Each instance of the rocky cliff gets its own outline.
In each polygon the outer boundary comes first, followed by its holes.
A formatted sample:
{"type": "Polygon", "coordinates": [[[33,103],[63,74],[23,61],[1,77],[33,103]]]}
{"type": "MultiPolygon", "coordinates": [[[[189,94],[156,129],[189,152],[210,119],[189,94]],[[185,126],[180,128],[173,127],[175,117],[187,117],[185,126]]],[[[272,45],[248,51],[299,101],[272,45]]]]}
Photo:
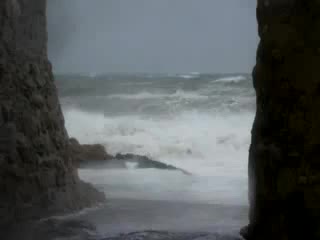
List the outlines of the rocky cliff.
{"type": "Polygon", "coordinates": [[[257,15],[259,27],[260,42],[257,53],[257,64],[253,71],[254,85],[257,96],[257,110],[252,133],[252,141],[249,159],[250,197],[251,210],[250,215],[250,226],[245,234],[248,239],[320,239],[320,166],[319,162],[320,150],[320,27],[320,2],[315,0],[258,0],[257,15]]]}
{"type": "Polygon", "coordinates": [[[90,186],[80,181],[74,167],[72,158],[69,153],[68,137],[64,125],[64,121],[58,99],[50,64],[47,57],[46,6],[46,0],[0,0],[0,7],[0,154],[0,225],[14,221],[35,218],[55,213],[62,213],[86,207],[104,199],[104,197],[90,186]]]}

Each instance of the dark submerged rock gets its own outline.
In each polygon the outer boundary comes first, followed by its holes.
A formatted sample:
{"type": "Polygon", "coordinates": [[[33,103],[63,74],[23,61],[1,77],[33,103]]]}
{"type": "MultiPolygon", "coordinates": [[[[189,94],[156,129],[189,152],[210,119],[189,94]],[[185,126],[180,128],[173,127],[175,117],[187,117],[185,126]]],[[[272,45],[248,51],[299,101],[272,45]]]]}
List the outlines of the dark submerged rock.
{"type": "Polygon", "coordinates": [[[103,167],[113,169],[128,169],[128,163],[134,164],[132,168],[141,169],[149,169],[151,168],[165,170],[174,170],[183,172],[185,174],[190,175],[190,173],[182,169],[157,161],[153,160],[149,157],[140,155],[132,154],[117,154],[114,156],[108,154],[104,146],[100,144],[80,144],[76,138],[70,138],[69,141],[70,148],[70,152],[75,162],[75,164],[81,168],[98,168],[103,167]]]}
{"type": "Polygon", "coordinates": [[[158,161],[155,161],[145,156],[138,155],[132,154],[117,154],[114,158],[118,161],[122,161],[132,163],[136,163],[136,168],[145,169],[153,168],[157,169],[168,170],[175,170],[183,172],[185,174],[190,175],[190,173],[184,170],[171,165],[166,164],[158,161]]]}
{"type": "Polygon", "coordinates": [[[127,162],[136,163],[136,168],[153,168],[171,170],[177,170],[177,168],[173,166],[169,165],[156,161],[152,160],[149,158],[145,156],[136,155],[132,154],[117,154],[115,157],[115,159],[119,161],[123,161],[127,162]]]}
{"type": "Polygon", "coordinates": [[[11,226],[12,222],[24,221],[58,213],[65,213],[93,205],[104,200],[104,196],[88,184],[82,183],[79,179],[71,156],[69,152],[68,135],[64,126],[64,120],[58,99],[50,62],[47,57],[46,6],[46,0],[0,0],[0,7],[0,140],[0,233],[4,229],[3,226],[11,226]]]}

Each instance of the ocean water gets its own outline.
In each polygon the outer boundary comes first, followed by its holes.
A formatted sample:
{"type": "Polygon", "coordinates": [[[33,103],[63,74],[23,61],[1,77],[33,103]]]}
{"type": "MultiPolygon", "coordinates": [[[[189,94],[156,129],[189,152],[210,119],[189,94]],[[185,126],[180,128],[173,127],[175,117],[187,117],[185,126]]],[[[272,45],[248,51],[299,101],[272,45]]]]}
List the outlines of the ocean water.
{"type": "Polygon", "coordinates": [[[210,204],[238,205],[247,206],[247,166],[248,150],[250,142],[250,133],[255,111],[255,95],[252,85],[251,77],[246,74],[207,74],[191,73],[182,75],[153,74],[65,75],[57,75],[56,79],[65,119],[66,126],[70,136],[75,137],[82,143],[99,143],[104,145],[109,153],[132,153],[146,155],[156,160],[176,166],[192,173],[190,177],[178,172],[162,171],[153,169],[145,170],[131,169],[127,170],[89,169],[80,170],[80,177],[87,181],[94,183],[100,190],[104,191],[109,199],[125,199],[210,204]]]}

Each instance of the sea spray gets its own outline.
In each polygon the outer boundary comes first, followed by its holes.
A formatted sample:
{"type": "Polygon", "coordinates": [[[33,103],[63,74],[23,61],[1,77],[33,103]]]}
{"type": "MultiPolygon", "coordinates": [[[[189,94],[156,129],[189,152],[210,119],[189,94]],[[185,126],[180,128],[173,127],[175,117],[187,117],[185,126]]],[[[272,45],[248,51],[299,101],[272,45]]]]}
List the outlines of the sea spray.
{"type": "Polygon", "coordinates": [[[102,143],[111,154],[122,153],[131,153],[149,156],[156,160],[179,167],[191,172],[194,176],[184,176],[150,170],[138,170],[118,171],[102,170],[98,171],[84,170],[79,173],[82,178],[97,184],[111,197],[117,198],[152,199],[197,201],[211,203],[247,203],[247,162],[251,128],[255,109],[255,96],[252,88],[251,79],[248,75],[210,75],[198,75],[194,78],[186,78],[182,76],[145,75],[137,76],[124,75],[91,77],[69,80],[64,76],[58,77],[58,85],[61,90],[61,99],[67,128],[70,136],[78,138],[81,143],[102,143]],[[78,82],[82,86],[81,90],[76,88],[78,82]]]}

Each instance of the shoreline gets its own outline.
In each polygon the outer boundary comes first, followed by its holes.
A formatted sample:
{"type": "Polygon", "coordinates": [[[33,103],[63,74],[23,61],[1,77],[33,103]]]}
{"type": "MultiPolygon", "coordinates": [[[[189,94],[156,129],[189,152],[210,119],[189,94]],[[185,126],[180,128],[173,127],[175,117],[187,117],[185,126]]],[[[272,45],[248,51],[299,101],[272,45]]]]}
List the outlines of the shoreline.
{"type": "Polygon", "coordinates": [[[240,206],[216,204],[189,203],[158,200],[141,200],[119,199],[109,199],[107,195],[107,203],[102,207],[98,209],[90,211],[85,214],[81,215],[78,219],[88,222],[96,227],[98,234],[104,237],[113,237],[122,234],[126,234],[134,232],[147,231],[184,232],[187,233],[196,232],[219,233],[238,233],[241,227],[245,226],[248,222],[248,206],[240,206]]]}
{"type": "Polygon", "coordinates": [[[189,239],[197,239],[200,235],[207,238],[199,238],[216,240],[221,239],[239,239],[239,232],[242,227],[248,224],[248,205],[242,205],[214,204],[207,203],[159,200],[148,200],[126,199],[113,198],[107,195],[107,203],[70,214],[54,216],[39,221],[26,223],[25,225],[17,226],[14,231],[2,235],[6,239],[43,240],[69,239],[90,240],[106,240],[110,239],[119,240],[144,239],[170,239],[185,240],[186,236],[189,239]]]}

